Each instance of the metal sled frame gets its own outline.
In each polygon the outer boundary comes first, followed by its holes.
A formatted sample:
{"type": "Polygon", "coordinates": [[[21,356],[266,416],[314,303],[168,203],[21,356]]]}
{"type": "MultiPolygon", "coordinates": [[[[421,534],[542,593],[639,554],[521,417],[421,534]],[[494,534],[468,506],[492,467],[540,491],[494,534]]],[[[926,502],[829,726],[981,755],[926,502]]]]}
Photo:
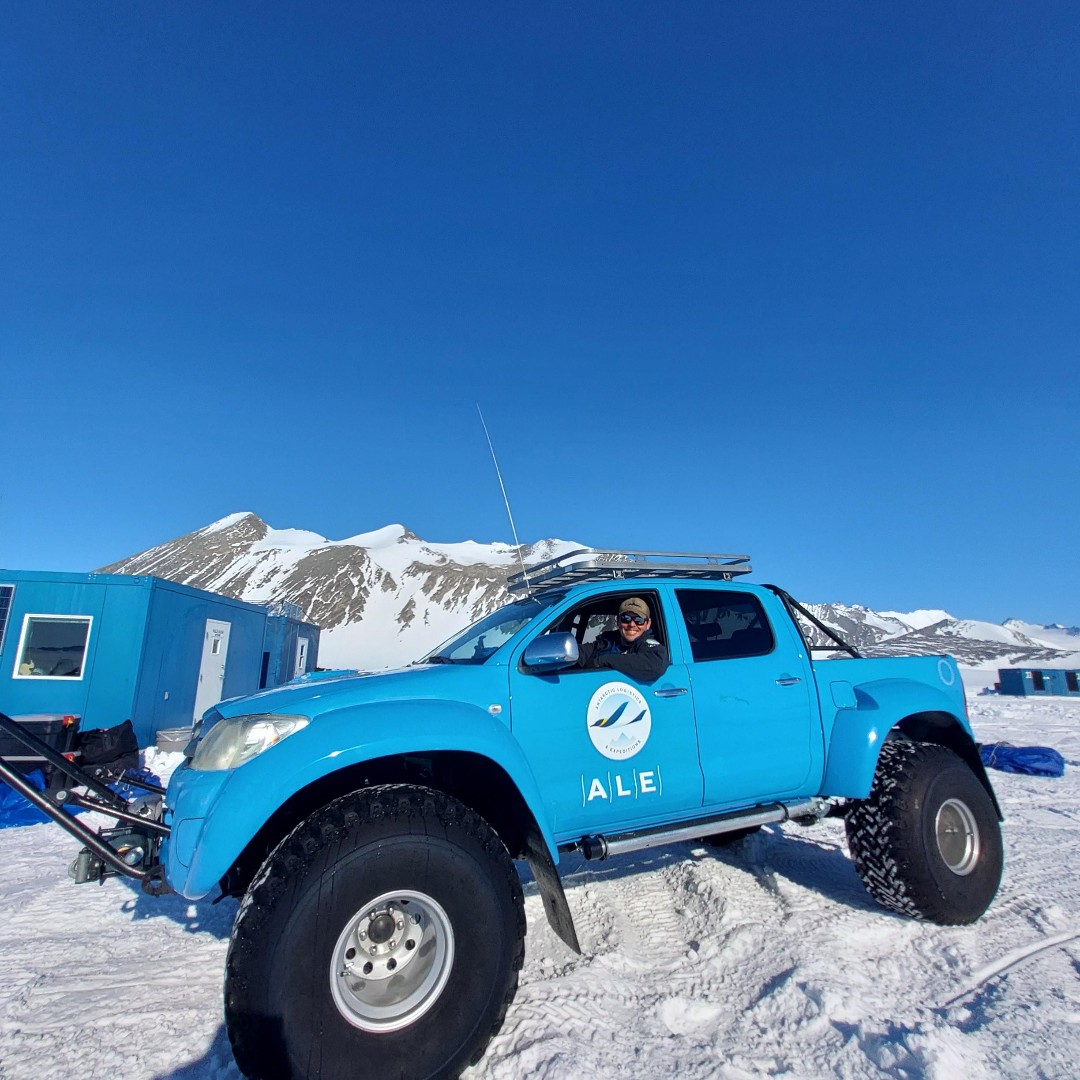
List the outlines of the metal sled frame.
{"type": "MultiPolygon", "coordinates": [[[[45,743],[5,714],[0,713],[0,732],[13,738],[64,775],[67,783],[47,793],[36,789],[4,756],[0,755],[0,778],[62,828],[84,844],[90,860],[99,860],[100,872],[89,879],[118,874],[140,881],[145,892],[156,894],[168,891],[158,854],[161,842],[170,832],[170,827],[133,812],[129,803],[98,779],[45,743]],[[96,832],[62,809],[66,805],[73,805],[109,815],[130,828],[96,832]],[[130,865],[119,851],[108,842],[110,832],[123,832],[127,838],[136,837],[143,843],[144,854],[139,865],[130,865]],[[88,794],[82,794],[73,788],[84,788],[88,794]]],[[[122,778],[122,782],[156,795],[164,796],[164,788],[133,778],[122,778]]]]}

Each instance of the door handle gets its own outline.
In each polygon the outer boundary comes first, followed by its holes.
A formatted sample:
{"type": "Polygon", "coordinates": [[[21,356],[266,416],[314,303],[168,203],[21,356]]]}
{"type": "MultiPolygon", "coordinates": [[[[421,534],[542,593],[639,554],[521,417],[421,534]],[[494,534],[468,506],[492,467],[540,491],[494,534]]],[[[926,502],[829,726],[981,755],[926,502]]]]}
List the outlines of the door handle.
{"type": "Polygon", "coordinates": [[[666,688],[660,689],[654,691],[654,696],[665,698],[671,698],[686,694],[689,688],[666,688]]]}
{"type": "Polygon", "coordinates": [[[775,680],[777,685],[784,686],[794,685],[799,683],[803,680],[799,677],[787,676],[783,676],[775,680]]]}

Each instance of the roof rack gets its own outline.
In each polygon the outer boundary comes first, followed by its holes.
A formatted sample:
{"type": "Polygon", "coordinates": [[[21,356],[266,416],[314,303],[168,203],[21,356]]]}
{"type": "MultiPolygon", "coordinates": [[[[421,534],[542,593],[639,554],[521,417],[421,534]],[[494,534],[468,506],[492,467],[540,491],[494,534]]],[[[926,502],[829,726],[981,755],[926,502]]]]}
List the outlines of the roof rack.
{"type": "Polygon", "coordinates": [[[507,589],[512,593],[547,589],[580,582],[647,577],[729,581],[736,576],[751,573],[748,555],[682,553],[578,548],[508,577],[507,589]]]}

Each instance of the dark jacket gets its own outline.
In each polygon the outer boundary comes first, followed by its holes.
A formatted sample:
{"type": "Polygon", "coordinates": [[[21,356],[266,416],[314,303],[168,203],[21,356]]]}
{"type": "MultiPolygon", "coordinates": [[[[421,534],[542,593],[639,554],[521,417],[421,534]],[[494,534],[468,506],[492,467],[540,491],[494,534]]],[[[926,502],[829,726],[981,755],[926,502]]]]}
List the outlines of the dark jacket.
{"type": "Polygon", "coordinates": [[[630,644],[624,643],[619,630],[605,631],[595,641],[581,645],[578,666],[591,669],[608,668],[618,671],[638,681],[649,682],[659,677],[666,669],[669,663],[667,650],[649,631],[630,644]]]}

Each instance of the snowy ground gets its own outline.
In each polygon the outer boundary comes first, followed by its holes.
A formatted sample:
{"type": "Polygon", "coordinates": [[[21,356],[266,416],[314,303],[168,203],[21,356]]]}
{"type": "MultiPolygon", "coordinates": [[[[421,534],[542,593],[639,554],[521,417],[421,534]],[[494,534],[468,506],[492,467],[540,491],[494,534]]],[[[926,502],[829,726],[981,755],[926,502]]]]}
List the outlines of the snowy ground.
{"type": "MultiPolygon", "coordinates": [[[[847,857],[840,821],[810,829],[771,827],[721,855],[692,844],[567,868],[568,895],[586,955],[573,957],[548,930],[534,885],[526,887],[529,933],[520,990],[502,1032],[467,1080],[536,1080],[787,1077],[892,1078],[946,1080],[1008,1077],[1073,1078],[1080,1065],[1080,701],[974,696],[970,705],[977,739],[1054,745],[1070,763],[1063,780],[992,775],[1005,811],[1006,872],[1000,895],[983,920],[973,927],[945,929],[889,915],[867,898],[847,857]]],[[[223,964],[235,903],[192,905],[175,897],[153,900],[120,881],[74,887],[64,873],[76,844],[51,825],[0,830],[0,1076],[7,1080],[62,1078],[236,1080],[220,1006],[223,964]]]]}

